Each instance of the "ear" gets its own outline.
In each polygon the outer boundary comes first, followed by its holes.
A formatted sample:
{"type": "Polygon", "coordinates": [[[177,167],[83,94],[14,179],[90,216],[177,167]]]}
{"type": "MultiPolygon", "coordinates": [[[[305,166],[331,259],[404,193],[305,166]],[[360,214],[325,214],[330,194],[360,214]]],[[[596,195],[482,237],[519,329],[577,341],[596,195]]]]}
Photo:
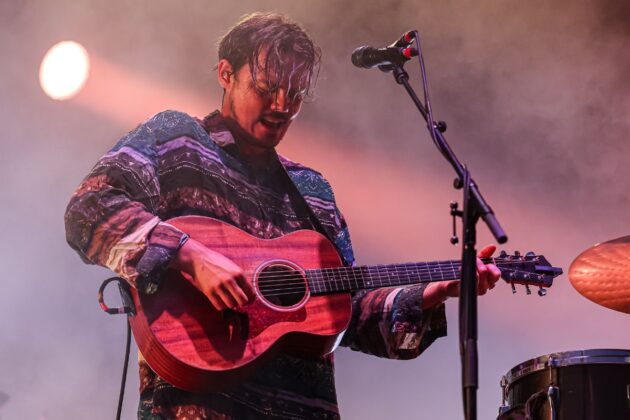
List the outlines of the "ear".
{"type": "Polygon", "coordinates": [[[225,59],[221,59],[217,66],[217,73],[218,81],[222,88],[226,89],[233,81],[234,72],[233,67],[230,62],[225,59]]]}

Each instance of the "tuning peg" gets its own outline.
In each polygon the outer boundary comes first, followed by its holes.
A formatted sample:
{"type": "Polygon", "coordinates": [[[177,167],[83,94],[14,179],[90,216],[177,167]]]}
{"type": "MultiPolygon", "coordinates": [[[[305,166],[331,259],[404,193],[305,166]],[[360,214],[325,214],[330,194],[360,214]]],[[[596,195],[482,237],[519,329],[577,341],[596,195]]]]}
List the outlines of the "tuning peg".
{"type": "Polygon", "coordinates": [[[499,255],[500,258],[506,258],[508,255],[506,251],[504,250],[502,250],[499,255]]]}
{"type": "Polygon", "coordinates": [[[522,254],[518,251],[514,251],[514,256],[516,257],[520,257],[521,255],[522,254]]]}
{"type": "Polygon", "coordinates": [[[514,293],[515,295],[517,291],[515,286],[514,283],[510,283],[511,285],[513,295],[514,293]]]}
{"type": "Polygon", "coordinates": [[[526,294],[529,295],[531,295],[531,291],[529,287],[529,285],[525,285],[526,290],[526,294]]]}
{"type": "Polygon", "coordinates": [[[530,251],[526,253],[526,257],[529,258],[533,258],[537,255],[534,252],[530,251]]]}
{"type": "Polygon", "coordinates": [[[541,297],[543,297],[547,295],[547,290],[545,289],[541,286],[538,291],[538,295],[541,297]]]}

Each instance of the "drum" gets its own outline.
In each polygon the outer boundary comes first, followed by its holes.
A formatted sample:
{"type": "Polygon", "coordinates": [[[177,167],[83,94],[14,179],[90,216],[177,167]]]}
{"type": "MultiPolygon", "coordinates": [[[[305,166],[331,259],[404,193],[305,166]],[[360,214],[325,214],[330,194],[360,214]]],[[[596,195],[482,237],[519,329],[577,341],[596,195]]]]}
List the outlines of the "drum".
{"type": "Polygon", "coordinates": [[[630,420],[630,350],[594,349],[592,350],[572,351],[550,354],[526,361],[510,370],[501,380],[501,386],[503,390],[503,404],[499,411],[499,420],[519,420],[523,419],[542,420],[630,420]]]}

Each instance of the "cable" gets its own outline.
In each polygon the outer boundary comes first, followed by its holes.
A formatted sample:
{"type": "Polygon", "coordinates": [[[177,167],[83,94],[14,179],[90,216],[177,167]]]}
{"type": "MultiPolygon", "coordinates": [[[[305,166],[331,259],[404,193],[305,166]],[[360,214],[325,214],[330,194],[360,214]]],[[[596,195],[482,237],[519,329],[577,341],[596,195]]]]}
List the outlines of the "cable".
{"type": "Polygon", "coordinates": [[[125,354],[124,363],[122,376],[119,397],[118,405],[117,409],[116,420],[120,420],[121,416],[122,408],[124,397],[124,393],[128,368],[129,357],[130,351],[131,331],[129,319],[127,316],[126,320],[127,326],[127,332],[125,354]]]}
{"type": "Polygon", "coordinates": [[[130,350],[131,336],[131,330],[129,317],[136,314],[135,307],[129,291],[129,285],[125,280],[119,277],[112,277],[105,280],[101,285],[98,291],[98,301],[100,306],[103,311],[111,315],[122,314],[126,314],[127,332],[125,354],[123,370],[116,417],[116,420],[120,420],[121,415],[128,368],[130,350]],[[104,302],[104,291],[107,286],[114,281],[118,282],[119,290],[124,306],[120,307],[111,308],[104,302]]]}

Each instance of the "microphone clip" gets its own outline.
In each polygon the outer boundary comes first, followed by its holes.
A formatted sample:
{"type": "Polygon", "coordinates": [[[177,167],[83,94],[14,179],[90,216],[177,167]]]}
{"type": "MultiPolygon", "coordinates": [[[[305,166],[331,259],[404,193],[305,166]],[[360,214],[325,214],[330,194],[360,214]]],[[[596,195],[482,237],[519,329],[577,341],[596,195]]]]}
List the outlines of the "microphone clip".
{"type": "Polygon", "coordinates": [[[415,31],[411,30],[406,32],[396,41],[392,44],[391,43],[390,47],[407,47],[414,41],[415,37],[415,31]]]}
{"type": "Polygon", "coordinates": [[[395,66],[401,66],[407,61],[413,57],[417,57],[418,53],[417,49],[412,47],[406,46],[408,47],[388,47],[388,49],[391,48],[398,50],[397,56],[398,60],[393,60],[389,63],[381,64],[377,66],[381,71],[385,72],[389,72],[393,70],[395,66]]]}

